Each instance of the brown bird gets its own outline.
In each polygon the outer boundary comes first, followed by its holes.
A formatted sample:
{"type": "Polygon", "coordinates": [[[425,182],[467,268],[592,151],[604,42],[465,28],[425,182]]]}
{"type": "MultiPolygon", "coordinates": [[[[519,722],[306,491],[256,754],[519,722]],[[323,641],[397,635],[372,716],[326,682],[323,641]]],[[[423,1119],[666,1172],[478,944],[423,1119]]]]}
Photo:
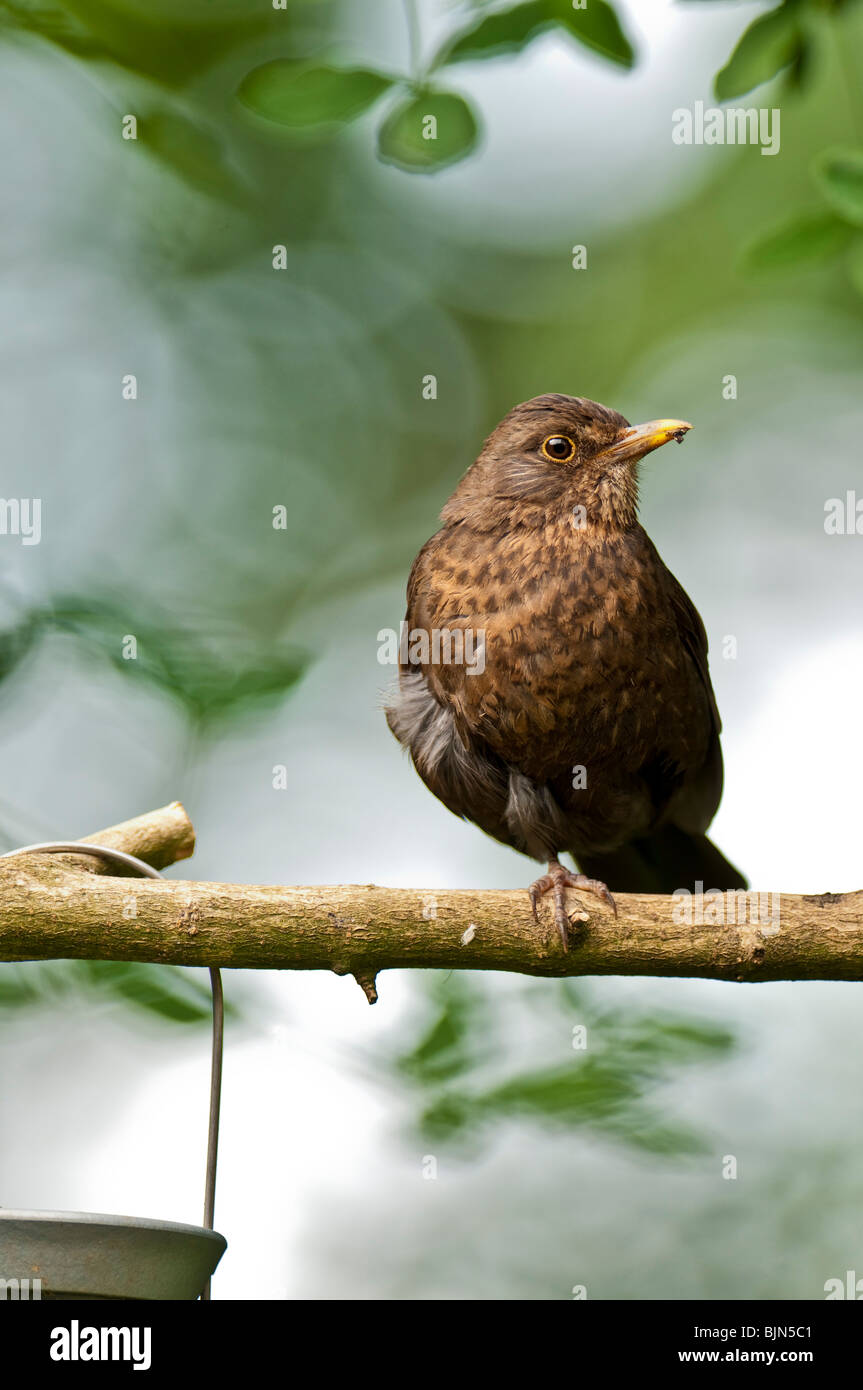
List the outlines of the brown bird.
{"type": "Polygon", "coordinates": [[[410,572],[398,688],[387,714],[390,729],[409,752],[422,780],[447,807],[497,839],[548,865],[548,872],[529,888],[535,916],[538,898],[550,891],[564,950],[568,943],[567,888],[591,892],[617,911],[610,890],[660,893],[746,887],[745,879],[704,835],[720,801],[723,777],[719,716],[708,671],[706,631],[693,603],[665,565],[637,518],[639,460],[692,427],[681,420],[658,420],[632,428],[622,415],[587,399],[547,393],[517,406],[498,424],[442,511],[443,526],[421,549],[410,572]],[[558,861],[562,851],[571,852],[581,872],[572,873],[558,861]]]}

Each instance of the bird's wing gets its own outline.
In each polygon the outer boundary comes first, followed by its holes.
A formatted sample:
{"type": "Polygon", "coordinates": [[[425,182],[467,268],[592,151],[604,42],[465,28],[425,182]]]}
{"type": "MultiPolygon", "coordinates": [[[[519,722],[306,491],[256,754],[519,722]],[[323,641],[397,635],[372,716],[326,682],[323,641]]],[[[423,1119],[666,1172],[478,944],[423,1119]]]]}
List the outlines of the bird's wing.
{"type": "MultiPolygon", "coordinates": [[[[430,635],[442,629],[475,629],[477,616],[473,611],[454,620],[449,600],[453,566],[447,553],[447,543],[455,527],[446,526],[428,540],[416,556],[408,578],[406,620],[409,634],[416,631],[430,635]]],[[[401,665],[400,672],[402,679],[411,672],[420,671],[436,700],[451,712],[459,736],[466,746],[473,742],[477,733],[464,711],[465,667],[454,663],[440,665],[420,663],[415,660],[408,666],[401,665]]],[[[472,675],[469,679],[476,686],[472,693],[481,695],[486,688],[482,676],[472,675]]]]}
{"type": "MultiPolygon", "coordinates": [[[[509,774],[502,760],[476,738],[472,738],[457,703],[439,679],[440,668],[433,665],[400,662],[399,687],[386,711],[388,724],[400,743],[409,750],[419,775],[434,794],[455,814],[473,821],[488,834],[525,852],[533,852],[517,831],[508,826],[509,774]]],[[[406,621],[409,634],[415,631],[429,632],[437,626],[436,602],[428,585],[428,566],[438,545],[439,533],[423,546],[415,560],[408,580],[406,621]]]]}
{"type": "Polygon", "coordinates": [[[430,552],[435,549],[440,533],[434,535],[421,547],[414,560],[408,577],[406,597],[407,601],[406,618],[409,627],[421,627],[424,615],[422,599],[426,567],[430,552]]]}
{"type": "Polygon", "coordinates": [[[656,553],[656,561],[663,576],[665,590],[676,621],[681,644],[688,654],[698,675],[707,700],[711,722],[710,736],[707,754],[703,764],[690,775],[675,798],[669,819],[683,829],[695,832],[704,832],[712,819],[721,799],[723,780],[723,763],[720,743],[721,721],[708,667],[708,641],[703,621],[687,593],[656,553]]]}

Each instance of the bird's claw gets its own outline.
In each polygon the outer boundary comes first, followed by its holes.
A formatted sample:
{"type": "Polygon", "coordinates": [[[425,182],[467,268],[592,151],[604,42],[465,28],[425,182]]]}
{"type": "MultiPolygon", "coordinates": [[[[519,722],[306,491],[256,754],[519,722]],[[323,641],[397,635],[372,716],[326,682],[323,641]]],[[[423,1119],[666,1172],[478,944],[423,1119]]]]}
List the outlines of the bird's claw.
{"type": "MultiPolygon", "coordinates": [[[[538,904],[540,897],[549,891],[553,892],[554,904],[554,918],[564,949],[568,951],[570,919],[566,906],[566,893],[568,889],[576,889],[593,894],[613,910],[617,918],[617,907],[613,897],[605,884],[579,873],[574,873],[558,863],[551,862],[547,873],[532,884],[528,890],[534,919],[538,922],[538,904]]],[[[588,914],[582,908],[577,920],[588,921],[588,914]]]]}

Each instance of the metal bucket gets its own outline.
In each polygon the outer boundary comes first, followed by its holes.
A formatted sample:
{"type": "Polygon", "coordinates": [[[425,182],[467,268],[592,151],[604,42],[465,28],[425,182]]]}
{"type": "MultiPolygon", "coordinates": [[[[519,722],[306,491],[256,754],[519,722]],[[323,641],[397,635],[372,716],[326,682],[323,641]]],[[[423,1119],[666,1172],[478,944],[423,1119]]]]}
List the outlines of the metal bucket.
{"type": "MultiPolygon", "coordinates": [[[[84,1213],[26,1211],[0,1208],[0,1297],[17,1299],[156,1300],[209,1299],[209,1281],[228,1243],[213,1227],[223,1040],[223,1005],[220,972],[210,969],[213,1001],[213,1035],[209,1127],[203,1227],[131,1217],[84,1213]]],[[[51,842],[9,852],[1,857],[38,852],[89,853],[152,878],[162,878],[150,865],[124,852],[79,842],[51,842]]]]}
{"type": "Polygon", "coordinates": [[[228,1243],[220,1233],[203,1227],[131,1217],[84,1213],[43,1212],[0,1209],[0,1275],[5,1281],[6,1298],[76,1299],[195,1300],[202,1294],[228,1243]]]}

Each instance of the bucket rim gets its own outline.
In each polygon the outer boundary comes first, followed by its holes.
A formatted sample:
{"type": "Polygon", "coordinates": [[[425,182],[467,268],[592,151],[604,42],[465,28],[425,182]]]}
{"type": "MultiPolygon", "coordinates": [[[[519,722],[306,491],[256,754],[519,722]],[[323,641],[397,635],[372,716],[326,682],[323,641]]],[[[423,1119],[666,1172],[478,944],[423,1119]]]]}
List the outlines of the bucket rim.
{"type": "Polygon", "coordinates": [[[28,1209],[18,1209],[2,1207],[0,1211],[0,1221],[17,1221],[48,1225],[70,1224],[140,1230],[149,1230],[207,1237],[225,1245],[227,1239],[214,1229],[191,1224],[150,1218],[101,1213],[28,1209]]]}

